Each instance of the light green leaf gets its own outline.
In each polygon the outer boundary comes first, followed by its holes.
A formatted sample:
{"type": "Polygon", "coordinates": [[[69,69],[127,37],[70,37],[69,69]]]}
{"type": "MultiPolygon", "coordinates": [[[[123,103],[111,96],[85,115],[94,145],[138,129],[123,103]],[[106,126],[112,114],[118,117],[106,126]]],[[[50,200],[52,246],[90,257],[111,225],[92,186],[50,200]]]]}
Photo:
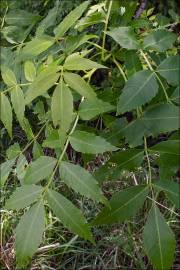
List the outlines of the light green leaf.
{"type": "Polygon", "coordinates": [[[180,208],[180,185],[177,183],[173,181],[169,180],[159,180],[161,181],[154,182],[154,184],[153,185],[159,189],[157,190],[164,191],[167,196],[172,202],[174,205],[175,203],[176,208],[180,208]]]}
{"type": "Polygon", "coordinates": [[[100,212],[92,223],[94,225],[111,224],[128,220],[136,214],[141,207],[142,207],[147,195],[148,195],[148,187],[146,186],[134,186],[121,191],[113,195],[109,203],[110,203],[110,207],[106,207],[100,212]]]}
{"type": "Polygon", "coordinates": [[[64,19],[54,30],[54,31],[56,38],[59,38],[63,36],[73,25],[81,16],[86,9],[89,3],[89,1],[85,1],[80,5],[78,6],[67,15],[64,19]]]}
{"type": "Polygon", "coordinates": [[[41,71],[40,73],[36,78],[32,84],[31,84],[26,93],[25,103],[27,104],[29,103],[37,97],[44,94],[47,90],[53,86],[58,79],[59,75],[57,72],[57,67],[50,66],[41,71]]]}
{"type": "Polygon", "coordinates": [[[102,153],[109,151],[114,151],[118,150],[118,148],[112,145],[103,138],[99,136],[93,135],[95,134],[84,132],[85,131],[80,131],[76,130],[70,137],[70,142],[73,148],[77,151],[83,153],[95,154],[102,153]]]}
{"type": "Polygon", "coordinates": [[[5,94],[1,93],[0,96],[0,103],[1,107],[0,114],[0,118],[8,132],[10,137],[12,137],[12,110],[11,105],[8,98],[7,98],[5,94]]]}
{"type": "Polygon", "coordinates": [[[29,261],[36,251],[42,240],[43,232],[45,228],[45,221],[44,223],[45,216],[44,205],[43,207],[42,203],[38,202],[27,211],[21,218],[19,223],[16,228],[15,232],[15,246],[17,262],[17,267],[21,268],[22,267],[26,267],[29,262],[29,261]]]}
{"type": "Polygon", "coordinates": [[[25,77],[28,81],[33,82],[36,76],[36,69],[34,63],[31,61],[26,61],[24,67],[24,69],[25,77]]]}
{"type": "Polygon", "coordinates": [[[84,98],[92,99],[96,97],[96,94],[89,84],[85,82],[85,81],[82,77],[77,74],[71,73],[67,73],[67,72],[63,74],[66,82],[71,88],[80,94],[80,95],[86,97],[84,98]]]}
{"type": "Polygon", "coordinates": [[[6,182],[11,171],[16,159],[14,157],[13,159],[5,161],[5,162],[0,165],[0,186],[4,186],[5,182],[6,182]]]}
{"type": "Polygon", "coordinates": [[[46,156],[42,156],[37,159],[38,160],[33,161],[27,169],[24,179],[24,184],[28,184],[28,185],[37,183],[39,181],[44,179],[49,176],[53,171],[54,168],[57,161],[56,159],[51,157],[46,156]]]}
{"type": "Polygon", "coordinates": [[[11,101],[15,112],[18,120],[19,120],[20,123],[22,123],[24,118],[25,107],[25,103],[24,96],[23,92],[19,86],[18,85],[14,87],[11,91],[11,101]]]}
{"type": "Polygon", "coordinates": [[[95,179],[88,171],[81,167],[82,166],[72,164],[68,162],[67,162],[62,161],[60,165],[60,172],[61,178],[66,184],[77,192],[78,192],[82,195],[86,196],[86,197],[98,202],[106,203],[106,199],[103,195],[101,190],[98,185],[98,183],[95,179]]]}
{"type": "Polygon", "coordinates": [[[175,105],[169,104],[157,104],[146,111],[142,117],[132,122],[126,126],[121,130],[121,134],[124,135],[131,146],[136,146],[142,144],[142,140],[143,136],[157,135],[163,132],[167,132],[177,130],[179,129],[179,109],[175,105]]]}
{"type": "Polygon", "coordinates": [[[47,195],[48,202],[54,213],[60,220],[63,224],[66,227],[71,231],[76,234],[92,242],[94,242],[90,229],[86,221],[86,220],[79,209],[77,208],[67,199],[64,196],[57,192],[49,189],[47,195]]]}
{"type": "Polygon", "coordinates": [[[38,199],[39,196],[42,190],[42,187],[34,185],[25,185],[17,188],[6,202],[5,207],[6,209],[19,210],[28,206],[38,199]]]}
{"type": "Polygon", "coordinates": [[[159,210],[155,205],[153,205],[150,211],[144,228],[143,237],[143,241],[146,252],[155,270],[169,270],[171,269],[174,258],[175,246],[175,238],[173,233],[167,224],[163,216],[159,210]]]}
{"type": "Polygon", "coordinates": [[[20,57],[20,59],[32,58],[37,56],[41,53],[45,51],[53,45],[55,41],[54,38],[51,37],[47,35],[44,35],[40,37],[36,37],[26,44],[25,47],[23,47],[20,57]]]}
{"type": "Polygon", "coordinates": [[[127,111],[129,111],[138,107],[139,106],[143,105],[148,102],[157,94],[158,90],[158,84],[156,80],[155,74],[152,71],[148,70],[143,70],[136,73],[131,77],[130,78],[125,85],[119,98],[117,106],[117,110],[118,114],[121,114],[127,111]]]}
{"type": "Polygon", "coordinates": [[[2,76],[4,83],[8,86],[15,86],[17,83],[16,77],[13,71],[7,67],[2,67],[2,76]]]}
{"type": "Polygon", "coordinates": [[[157,30],[155,31],[154,31],[144,38],[144,49],[151,50],[155,50],[159,52],[163,52],[167,50],[168,49],[172,48],[173,44],[174,43],[176,39],[176,35],[174,33],[164,30],[157,30]]]}
{"type": "Polygon", "coordinates": [[[101,65],[95,62],[88,59],[82,57],[80,54],[75,53],[70,55],[66,58],[64,65],[64,68],[68,70],[86,70],[102,68],[107,68],[103,65],[101,65]]]}
{"type": "Polygon", "coordinates": [[[100,114],[102,114],[106,112],[115,110],[115,106],[114,106],[107,102],[105,102],[99,99],[95,98],[91,100],[86,100],[81,103],[79,109],[79,114],[81,118],[81,119],[85,120],[89,120],[95,117],[100,114]]]}
{"type": "Polygon", "coordinates": [[[37,159],[41,156],[43,156],[43,150],[40,144],[36,141],[35,141],[33,145],[33,151],[32,149],[33,154],[33,158],[36,159],[37,159]]]}
{"type": "Polygon", "coordinates": [[[128,49],[138,49],[140,48],[140,44],[136,36],[132,27],[117,27],[112,30],[107,32],[107,35],[111,36],[121,47],[128,49]]]}
{"type": "Polygon", "coordinates": [[[163,77],[167,80],[168,83],[174,85],[178,85],[179,81],[180,67],[180,56],[178,55],[174,56],[171,56],[167,58],[158,66],[156,71],[163,77]]]}
{"type": "Polygon", "coordinates": [[[60,82],[54,91],[52,98],[51,106],[51,110],[53,122],[54,126],[60,125],[60,129],[66,132],[69,128],[72,121],[73,111],[73,97],[70,90],[69,89],[62,80],[60,82]]]}
{"type": "Polygon", "coordinates": [[[21,184],[23,184],[23,180],[25,175],[27,166],[28,166],[28,162],[26,158],[23,154],[21,154],[18,159],[16,165],[15,174],[16,172],[17,177],[21,184]]]}

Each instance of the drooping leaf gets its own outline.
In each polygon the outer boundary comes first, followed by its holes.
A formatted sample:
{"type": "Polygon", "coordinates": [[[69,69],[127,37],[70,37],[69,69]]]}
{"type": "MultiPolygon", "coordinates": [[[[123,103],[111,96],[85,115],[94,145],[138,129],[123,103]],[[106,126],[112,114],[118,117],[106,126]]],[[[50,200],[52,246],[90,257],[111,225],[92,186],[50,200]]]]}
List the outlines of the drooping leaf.
{"type": "Polygon", "coordinates": [[[167,80],[168,83],[174,85],[178,85],[179,81],[180,65],[180,56],[178,55],[174,56],[171,56],[167,58],[158,66],[156,71],[163,77],[167,80]]]}
{"type": "Polygon", "coordinates": [[[98,183],[92,175],[86,170],[80,166],[78,165],[74,165],[68,162],[67,162],[62,161],[60,165],[60,174],[62,179],[66,184],[77,192],[78,192],[82,195],[86,196],[86,197],[98,202],[106,203],[106,199],[103,195],[101,190],[98,185],[98,183]]]}
{"type": "Polygon", "coordinates": [[[49,176],[53,171],[54,168],[57,161],[56,159],[51,157],[45,156],[41,156],[36,160],[31,163],[27,169],[24,179],[24,184],[28,184],[28,185],[37,183],[39,181],[44,179],[49,176]]]}
{"type": "Polygon", "coordinates": [[[2,72],[1,72],[4,83],[8,86],[15,86],[17,83],[16,77],[13,71],[7,67],[2,67],[2,72]]]}
{"type": "Polygon", "coordinates": [[[81,16],[86,9],[89,3],[89,1],[85,1],[80,5],[78,6],[68,14],[60,24],[54,29],[55,37],[58,38],[62,37],[73,25],[81,16]]]}
{"type": "Polygon", "coordinates": [[[16,114],[17,118],[21,124],[23,122],[25,109],[25,104],[24,95],[22,90],[18,85],[14,87],[11,91],[11,100],[14,110],[16,114]]]}
{"type": "Polygon", "coordinates": [[[61,80],[59,84],[54,91],[52,98],[51,107],[51,108],[53,123],[55,127],[58,125],[60,126],[60,129],[66,132],[69,128],[72,121],[73,111],[73,97],[70,90],[69,89],[62,80],[61,80]]]}
{"type": "Polygon", "coordinates": [[[107,102],[105,102],[99,99],[96,98],[92,100],[86,100],[81,103],[79,109],[79,114],[81,118],[81,119],[85,120],[89,120],[96,116],[100,114],[102,114],[109,111],[115,110],[115,106],[114,106],[107,102]]]}
{"type": "Polygon", "coordinates": [[[36,251],[42,240],[43,232],[45,228],[45,224],[44,220],[45,218],[45,214],[44,207],[41,202],[38,202],[29,209],[21,218],[19,223],[16,228],[15,233],[15,246],[17,262],[17,267],[26,267],[29,261],[36,251]]]}
{"type": "Polygon", "coordinates": [[[82,131],[78,131],[77,129],[70,137],[70,142],[73,148],[77,151],[83,153],[94,154],[101,153],[109,151],[114,151],[118,150],[118,148],[112,145],[103,138],[99,136],[94,135],[94,134],[82,131]]]}
{"type": "Polygon", "coordinates": [[[58,79],[59,75],[57,72],[57,67],[54,67],[50,66],[48,67],[42,71],[40,73],[33,82],[28,89],[26,93],[25,102],[27,104],[29,103],[37,97],[44,94],[49,88],[51,88],[58,79]]]}
{"type": "Polygon", "coordinates": [[[25,78],[30,82],[33,82],[36,76],[36,69],[34,63],[31,61],[26,61],[24,67],[25,78]]]}
{"type": "Polygon", "coordinates": [[[49,189],[47,195],[48,202],[54,213],[60,220],[63,224],[66,227],[71,231],[76,234],[92,242],[94,242],[90,229],[85,219],[80,210],[76,207],[67,199],[64,196],[57,192],[49,189]]]}
{"type": "Polygon", "coordinates": [[[176,39],[176,35],[174,33],[164,30],[156,30],[149,34],[144,38],[144,49],[149,50],[155,50],[159,52],[163,52],[167,50],[168,49],[172,48],[173,44],[174,43],[176,39]]]}
{"type": "Polygon", "coordinates": [[[144,228],[143,237],[143,241],[146,252],[155,270],[164,270],[166,269],[169,270],[171,269],[174,258],[175,246],[175,238],[173,233],[167,224],[163,216],[159,210],[155,205],[153,205],[150,211],[144,228]]]}
{"type": "Polygon", "coordinates": [[[0,101],[1,107],[0,114],[0,118],[8,132],[11,138],[12,136],[12,110],[11,105],[8,98],[5,94],[1,93],[0,96],[0,101]]]}
{"type": "Polygon", "coordinates": [[[36,37],[26,44],[25,47],[23,47],[20,57],[20,59],[24,60],[25,59],[32,59],[32,58],[37,56],[41,53],[45,51],[53,45],[55,41],[54,38],[51,37],[47,35],[42,35],[44,36],[36,37]]]}
{"type": "Polygon", "coordinates": [[[24,185],[22,186],[17,188],[6,202],[5,207],[6,209],[19,210],[28,206],[38,199],[38,197],[40,194],[42,190],[42,187],[34,185],[24,185]]]}
{"type": "Polygon", "coordinates": [[[179,191],[180,189],[180,185],[177,183],[173,181],[169,180],[160,180],[156,182],[154,182],[154,186],[158,188],[158,190],[163,191],[164,191],[167,196],[172,202],[174,205],[175,203],[176,208],[180,208],[180,195],[179,191]]]}
{"type": "Polygon", "coordinates": [[[95,62],[88,59],[82,57],[80,54],[75,53],[73,54],[68,56],[65,61],[64,66],[65,69],[70,70],[86,70],[102,68],[107,68],[103,65],[101,65],[95,62]]]}
{"type": "Polygon", "coordinates": [[[131,146],[136,146],[142,144],[142,140],[143,136],[148,136],[152,135],[154,136],[159,134],[162,132],[167,132],[171,131],[178,130],[179,126],[179,109],[175,105],[169,104],[157,104],[145,112],[143,117],[131,122],[131,123],[127,125],[121,130],[121,134],[124,135],[131,146]]]}
{"type": "Polygon", "coordinates": [[[14,157],[13,159],[5,161],[5,162],[0,165],[0,185],[1,187],[4,186],[5,182],[6,182],[11,171],[16,159],[14,157]]]}
{"type": "Polygon", "coordinates": [[[107,32],[107,35],[111,36],[121,47],[128,49],[138,49],[140,48],[140,44],[133,30],[133,28],[125,26],[126,27],[119,27],[115,28],[112,30],[107,32]]]}
{"type": "Polygon", "coordinates": [[[33,145],[33,150],[32,151],[34,160],[35,159],[37,159],[41,156],[43,156],[43,150],[40,144],[36,141],[35,141],[33,145]]]}
{"type": "Polygon", "coordinates": [[[77,74],[71,73],[67,73],[67,72],[63,74],[66,82],[71,88],[80,94],[80,95],[86,97],[84,98],[92,99],[96,97],[96,94],[89,84],[85,82],[85,81],[82,77],[77,74]]]}
{"type": "Polygon", "coordinates": [[[149,101],[157,94],[158,90],[158,84],[156,80],[155,74],[152,71],[148,70],[144,70],[142,71],[136,72],[127,82],[124,87],[122,91],[123,91],[119,98],[118,102],[117,109],[118,114],[121,114],[127,111],[129,111],[138,107],[139,106],[143,105],[149,101]]]}
{"type": "Polygon", "coordinates": [[[109,203],[110,203],[110,207],[106,207],[100,212],[92,223],[94,225],[111,224],[124,221],[129,219],[135,215],[142,206],[145,200],[148,193],[148,187],[146,186],[134,186],[121,191],[113,195],[109,203]]]}

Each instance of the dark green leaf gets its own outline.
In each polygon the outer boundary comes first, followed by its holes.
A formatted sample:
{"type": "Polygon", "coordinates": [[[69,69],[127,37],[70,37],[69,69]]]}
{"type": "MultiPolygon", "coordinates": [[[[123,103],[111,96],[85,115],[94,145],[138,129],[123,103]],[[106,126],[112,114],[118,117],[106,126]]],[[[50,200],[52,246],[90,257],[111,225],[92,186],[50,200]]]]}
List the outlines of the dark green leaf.
{"type": "Polygon", "coordinates": [[[158,90],[158,86],[155,75],[152,71],[148,70],[145,70],[137,72],[127,81],[122,93],[119,98],[118,102],[117,109],[118,114],[121,114],[127,111],[129,111],[143,105],[149,101],[157,94],[158,90]]]}
{"type": "Polygon", "coordinates": [[[148,189],[147,186],[134,186],[121,191],[113,195],[109,203],[110,203],[110,207],[105,207],[98,215],[92,223],[94,225],[111,224],[124,221],[129,219],[135,215],[142,206],[145,200],[148,193],[148,189]]]}
{"type": "Polygon", "coordinates": [[[18,187],[6,202],[5,207],[6,209],[19,210],[28,206],[38,199],[39,196],[42,190],[42,187],[34,185],[23,185],[25,186],[18,187]]]}
{"type": "Polygon", "coordinates": [[[66,227],[71,231],[76,234],[77,234],[82,237],[91,241],[92,242],[94,242],[90,229],[86,221],[86,220],[79,209],[74,206],[71,202],[59,193],[55,191],[51,190],[48,190],[47,196],[48,202],[53,211],[63,224],[66,227]]]}
{"type": "Polygon", "coordinates": [[[155,205],[153,205],[150,211],[144,228],[143,237],[143,241],[146,252],[152,263],[152,264],[156,270],[169,270],[171,269],[174,258],[175,246],[175,238],[173,233],[167,224],[163,216],[159,210],[155,205]]]}
{"type": "Polygon", "coordinates": [[[24,184],[28,184],[28,185],[37,183],[39,181],[44,179],[49,176],[50,176],[53,171],[54,168],[57,161],[56,159],[51,157],[45,156],[41,156],[36,160],[31,163],[27,169],[24,179],[24,184]]]}
{"type": "Polygon", "coordinates": [[[20,220],[19,224],[17,226],[15,231],[16,233],[15,246],[17,262],[17,267],[21,268],[27,266],[29,259],[33,256],[36,251],[42,240],[43,232],[45,228],[45,223],[44,221],[45,217],[44,206],[39,202],[33,206],[24,214],[20,220]]]}

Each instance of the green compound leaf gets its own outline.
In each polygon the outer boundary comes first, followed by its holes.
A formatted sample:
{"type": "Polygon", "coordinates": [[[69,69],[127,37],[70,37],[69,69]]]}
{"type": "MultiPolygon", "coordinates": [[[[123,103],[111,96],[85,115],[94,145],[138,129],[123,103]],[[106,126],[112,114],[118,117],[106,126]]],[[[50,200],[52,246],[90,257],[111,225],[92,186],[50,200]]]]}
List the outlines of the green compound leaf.
{"type": "Polygon", "coordinates": [[[96,94],[89,84],[85,82],[85,81],[82,77],[77,74],[71,73],[67,73],[67,72],[63,74],[66,82],[70,87],[82,96],[89,99],[94,99],[96,96],[96,94]]]}
{"type": "Polygon", "coordinates": [[[22,267],[26,267],[29,261],[36,251],[42,240],[43,232],[45,228],[45,213],[43,204],[39,202],[33,206],[21,217],[20,221],[15,230],[15,246],[17,262],[17,267],[21,268],[22,267]]]}
{"type": "Polygon", "coordinates": [[[36,68],[33,62],[31,61],[26,61],[24,65],[24,69],[25,77],[29,82],[33,82],[36,76],[36,68]]]}
{"type": "Polygon", "coordinates": [[[174,33],[164,30],[156,30],[144,38],[144,49],[151,50],[155,50],[159,52],[163,52],[167,50],[168,49],[172,48],[173,44],[174,43],[176,39],[176,35],[174,33]]]}
{"type": "Polygon", "coordinates": [[[16,114],[17,118],[21,124],[23,122],[25,109],[25,104],[24,95],[22,90],[18,85],[14,87],[11,91],[11,100],[14,110],[16,114]]]}
{"type": "Polygon", "coordinates": [[[29,184],[34,184],[44,179],[49,176],[53,171],[54,168],[57,161],[56,159],[51,157],[46,156],[42,156],[37,159],[38,160],[33,161],[27,169],[24,179],[24,184],[31,185],[29,184]]]}
{"type": "Polygon", "coordinates": [[[156,206],[157,205],[153,205],[150,211],[144,228],[143,237],[143,241],[146,252],[155,270],[169,270],[171,269],[174,258],[175,248],[175,238],[173,233],[167,224],[163,216],[159,210],[156,206]]]}
{"type": "Polygon", "coordinates": [[[0,103],[1,107],[0,112],[0,118],[8,132],[10,137],[12,137],[12,110],[11,105],[8,98],[5,94],[1,93],[0,96],[0,103]]]}
{"type": "Polygon", "coordinates": [[[140,48],[140,44],[133,30],[133,28],[129,27],[117,27],[112,30],[107,32],[107,35],[111,36],[118,44],[124,48],[129,49],[138,49],[140,48]]]}
{"type": "Polygon", "coordinates": [[[92,223],[94,225],[111,224],[128,220],[136,214],[141,207],[142,207],[147,195],[148,195],[148,187],[146,186],[134,186],[136,187],[131,187],[121,191],[113,195],[110,201],[109,200],[110,207],[106,207],[100,212],[92,223]]]}
{"type": "Polygon", "coordinates": [[[42,187],[34,185],[25,185],[17,188],[6,202],[5,207],[6,209],[19,210],[28,206],[38,199],[39,196],[42,190],[42,187]]]}
{"type": "Polygon", "coordinates": [[[86,9],[89,3],[89,1],[86,1],[84,2],[69,13],[59,25],[54,29],[55,37],[58,38],[62,37],[73,25],[81,16],[86,9]]]}
{"type": "Polygon", "coordinates": [[[94,241],[89,227],[85,219],[80,210],[76,207],[67,199],[64,196],[57,192],[49,189],[47,195],[47,199],[50,206],[54,213],[60,220],[63,224],[66,227],[71,231],[76,234],[94,243],[94,241]]]}
{"type": "Polygon", "coordinates": [[[116,107],[107,102],[105,102],[99,99],[96,98],[91,100],[86,100],[82,102],[81,103],[79,109],[79,114],[81,118],[81,119],[85,120],[89,120],[97,116],[106,112],[112,111],[116,109],[116,107]]]}
{"type": "Polygon", "coordinates": [[[4,83],[8,86],[15,86],[17,83],[16,77],[13,71],[7,67],[2,67],[2,76],[4,83]]]}
{"type": "Polygon", "coordinates": [[[161,191],[161,190],[164,191],[170,201],[172,201],[173,204],[175,204],[176,208],[180,208],[180,195],[179,191],[180,189],[180,185],[177,183],[173,181],[169,180],[162,180],[155,182],[154,185],[156,187],[161,191]]]}
{"type": "Polygon", "coordinates": [[[82,195],[86,196],[86,197],[98,202],[106,203],[106,199],[103,195],[101,190],[98,185],[98,183],[94,177],[86,170],[80,166],[76,165],[66,162],[62,161],[60,165],[60,174],[62,179],[66,184],[77,192],[78,192],[82,195]]]}
{"type": "Polygon", "coordinates": [[[69,128],[72,121],[73,111],[73,97],[70,90],[65,84],[65,83],[61,80],[59,84],[56,88],[54,92],[52,97],[51,108],[53,122],[54,126],[60,125],[60,129],[66,132],[69,128]]]}
{"type": "Polygon", "coordinates": [[[75,53],[76,54],[69,55],[66,59],[64,64],[64,68],[68,70],[86,70],[102,68],[107,68],[103,65],[101,65],[95,62],[88,59],[84,58],[80,55],[75,53]]]}
{"type": "Polygon", "coordinates": [[[77,151],[83,153],[95,154],[102,153],[109,151],[114,151],[118,150],[118,148],[112,145],[103,138],[99,136],[94,135],[94,134],[82,131],[78,131],[77,129],[70,137],[70,142],[73,148],[77,151]]]}
{"type": "Polygon", "coordinates": [[[178,85],[179,81],[180,67],[180,56],[178,55],[174,56],[171,56],[167,58],[158,66],[156,71],[164,78],[166,79],[169,84],[174,85],[178,85]]]}
{"type": "Polygon", "coordinates": [[[154,136],[159,134],[162,132],[167,132],[177,130],[179,129],[179,109],[177,106],[170,104],[157,104],[145,112],[143,117],[136,120],[132,122],[126,126],[121,130],[121,134],[124,135],[131,146],[136,146],[142,144],[142,140],[143,136],[148,136],[152,135],[154,136]]]}
{"type": "Polygon", "coordinates": [[[40,73],[33,82],[28,89],[26,93],[25,102],[27,104],[28,104],[34,100],[37,97],[44,94],[47,90],[53,86],[58,79],[59,75],[57,72],[57,67],[50,66],[41,71],[40,73]]]}
{"type": "Polygon", "coordinates": [[[158,84],[156,80],[155,74],[152,71],[148,70],[144,70],[142,71],[136,72],[127,82],[124,88],[122,93],[119,98],[117,106],[117,110],[118,114],[121,114],[127,111],[129,111],[138,107],[139,106],[143,105],[149,101],[157,94],[158,90],[158,84]]]}

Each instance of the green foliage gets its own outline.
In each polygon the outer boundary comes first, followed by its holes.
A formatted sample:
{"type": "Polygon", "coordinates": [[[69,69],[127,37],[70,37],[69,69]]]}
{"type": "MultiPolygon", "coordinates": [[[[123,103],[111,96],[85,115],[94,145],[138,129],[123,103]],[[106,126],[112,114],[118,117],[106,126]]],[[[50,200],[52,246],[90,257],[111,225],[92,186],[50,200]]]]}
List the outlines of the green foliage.
{"type": "MultiPolygon", "coordinates": [[[[54,6],[49,6],[51,1],[45,1],[44,6],[48,7],[44,17],[19,8],[15,0],[4,12],[1,24],[2,32],[2,57],[1,106],[2,139],[8,141],[3,147],[1,170],[1,185],[4,192],[9,194],[14,187],[12,195],[5,197],[5,210],[16,210],[18,215],[25,211],[15,229],[15,250],[18,269],[27,268],[28,264],[40,245],[44,241],[43,234],[53,217],[71,232],[87,240],[93,244],[97,241],[94,236],[98,225],[108,225],[125,222],[136,218],[139,211],[143,217],[148,216],[146,223],[138,221],[143,228],[143,240],[144,250],[155,270],[171,269],[175,255],[175,237],[163,214],[157,207],[161,206],[174,214],[179,205],[179,186],[175,180],[179,164],[179,125],[179,57],[176,46],[177,38],[174,28],[176,21],[153,13],[154,8],[143,12],[140,18],[134,19],[137,1],[109,1],[101,2],[95,1],[96,5],[87,1],[82,1],[63,18],[59,15],[62,5],[58,0],[54,6]],[[120,179],[123,183],[119,190],[110,196],[104,192],[109,180],[111,184],[120,179]],[[103,156],[101,164],[91,169],[90,164],[103,156]],[[94,203],[93,212],[89,214],[88,203],[94,203]],[[129,181],[124,177],[128,174],[135,182],[129,181]],[[173,210],[162,204],[167,203],[173,210]],[[19,136],[17,129],[22,130],[19,136]],[[88,202],[84,208],[84,202],[88,202]],[[100,204],[104,205],[102,210],[100,204]]],[[[173,12],[169,11],[171,17],[175,16],[173,12]]]]}

